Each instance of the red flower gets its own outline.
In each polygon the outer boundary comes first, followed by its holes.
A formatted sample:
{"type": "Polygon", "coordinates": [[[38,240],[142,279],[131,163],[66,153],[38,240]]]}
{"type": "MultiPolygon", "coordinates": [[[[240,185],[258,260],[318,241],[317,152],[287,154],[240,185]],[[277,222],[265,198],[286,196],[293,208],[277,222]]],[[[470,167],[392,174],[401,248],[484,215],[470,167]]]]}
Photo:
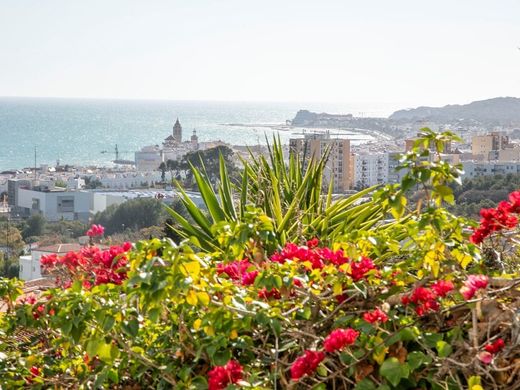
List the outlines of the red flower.
{"type": "Polygon", "coordinates": [[[267,290],[265,287],[258,291],[258,297],[264,299],[269,299],[271,298],[276,299],[280,299],[281,297],[280,291],[278,289],[274,288],[270,289],[272,290],[267,290]]]}
{"type": "Polygon", "coordinates": [[[509,202],[505,201],[500,202],[497,208],[483,209],[480,212],[481,216],[480,225],[474,232],[470,238],[470,241],[475,244],[479,244],[487,237],[491,234],[506,229],[513,229],[518,223],[518,218],[511,214],[516,213],[520,213],[520,192],[516,191],[509,195],[509,202]]]}
{"type": "Polygon", "coordinates": [[[411,295],[402,297],[401,301],[405,306],[411,303],[415,304],[415,311],[420,317],[432,311],[437,311],[439,308],[439,304],[436,299],[438,298],[436,291],[432,289],[423,287],[418,287],[413,290],[411,295]]]}
{"type": "Polygon", "coordinates": [[[499,338],[494,342],[486,345],[484,348],[486,351],[492,354],[496,354],[502,350],[505,346],[503,339],[499,338]]]}
{"type": "Polygon", "coordinates": [[[314,237],[313,239],[307,241],[307,247],[310,249],[312,249],[318,246],[319,242],[318,238],[314,237]]]}
{"type": "Polygon", "coordinates": [[[351,266],[350,275],[355,282],[365,277],[367,273],[371,270],[376,269],[376,268],[372,260],[366,257],[362,257],[361,261],[355,262],[350,262],[351,266]]]}
{"type": "Polygon", "coordinates": [[[437,297],[436,293],[430,289],[422,287],[418,287],[413,290],[411,297],[410,295],[410,299],[414,304],[423,303],[432,300],[436,299],[437,297]]]}
{"type": "Polygon", "coordinates": [[[376,309],[370,312],[367,312],[363,314],[363,319],[368,322],[371,323],[380,322],[385,323],[388,319],[388,318],[387,314],[377,307],[376,309]]]}
{"type": "Polygon", "coordinates": [[[215,366],[212,370],[208,372],[208,390],[222,390],[226,388],[229,384],[235,384],[242,379],[243,373],[243,369],[241,365],[235,360],[230,360],[226,365],[222,366],[215,366]]]}
{"type": "Polygon", "coordinates": [[[35,377],[39,377],[43,375],[42,374],[41,368],[40,368],[36,366],[32,366],[29,370],[29,371],[31,375],[26,377],[25,379],[28,384],[32,384],[35,377]]]}
{"type": "Polygon", "coordinates": [[[432,290],[440,297],[445,297],[450,291],[454,290],[454,286],[452,282],[450,281],[443,280],[439,280],[437,281],[431,285],[432,290]]]}
{"type": "Polygon", "coordinates": [[[324,347],[327,352],[331,353],[340,350],[349,345],[354,344],[356,340],[360,333],[348,327],[347,329],[338,329],[334,330],[325,338],[324,343],[324,347]]]}
{"type": "Polygon", "coordinates": [[[514,191],[516,192],[512,192],[509,196],[509,200],[511,205],[510,207],[510,211],[514,213],[520,213],[520,191],[514,191]]]}
{"type": "Polygon", "coordinates": [[[325,354],[322,352],[307,350],[304,353],[304,355],[297,358],[292,365],[290,370],[292,380],[298,380],[305,375],[311,375],[315,371],[319,364],[324,360],[325,354]]]}
{"type": "Polygon", "coordinates": [[[101,225],[99,225],[93,224],[90,229],[86,232],[87,236],[92,237],[98,236],[102,236],[104,233],[105,228],[101,225]]]}

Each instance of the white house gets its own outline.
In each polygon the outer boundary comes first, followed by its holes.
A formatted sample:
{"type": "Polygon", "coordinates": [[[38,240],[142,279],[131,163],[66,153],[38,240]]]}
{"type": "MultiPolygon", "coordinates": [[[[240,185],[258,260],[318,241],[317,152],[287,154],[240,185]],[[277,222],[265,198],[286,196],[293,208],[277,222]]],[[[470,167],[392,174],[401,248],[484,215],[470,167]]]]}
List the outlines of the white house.
{"type": "Polygon", "coordinates": [[[42,247],[32,250],[31,254],[22,256],[19,259],[19,279],[26,281],[42,278],[43,275],[40,262],[41,257],[45,255],[57,254],[57,255],[61,256],[71,251],[78,251],[83,247],[78,244],[58,244],[50,246],[42,247]]]}

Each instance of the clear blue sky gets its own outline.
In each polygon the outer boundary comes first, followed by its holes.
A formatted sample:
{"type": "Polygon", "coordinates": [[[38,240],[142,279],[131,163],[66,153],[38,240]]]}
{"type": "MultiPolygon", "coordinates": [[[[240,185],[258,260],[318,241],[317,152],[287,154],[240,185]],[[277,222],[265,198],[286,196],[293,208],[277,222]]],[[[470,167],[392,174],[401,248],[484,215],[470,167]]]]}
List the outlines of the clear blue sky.
{"type": "Polygon", "coordinates": [[[320,102],[388,102],[410,106],[424,104],[438,105],[498,96],[520,96],[520,1],[516,0],[408,0],[257,0],[87,0],[0,0],[0,96],[35,96],[225,100],[305,101],[320,102]]]}

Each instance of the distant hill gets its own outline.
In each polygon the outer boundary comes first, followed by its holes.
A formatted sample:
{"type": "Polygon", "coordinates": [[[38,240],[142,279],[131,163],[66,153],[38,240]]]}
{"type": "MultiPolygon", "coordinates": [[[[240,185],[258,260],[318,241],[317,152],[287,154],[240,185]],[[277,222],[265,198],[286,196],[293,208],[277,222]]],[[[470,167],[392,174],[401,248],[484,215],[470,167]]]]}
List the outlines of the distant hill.
{"type": "Polygon", "coordinates": [[[400,110],[393,113],[388,119],[398,121],[430,120],[437,122],[445,122],[470,120],[488,124],[502,124],[504,125],[514,123],[520,124],[520,98],[510,97],[500,97],[478,101],[463,105],[447,105],[443,107],[420,107],[412,109],[400,110]]]}

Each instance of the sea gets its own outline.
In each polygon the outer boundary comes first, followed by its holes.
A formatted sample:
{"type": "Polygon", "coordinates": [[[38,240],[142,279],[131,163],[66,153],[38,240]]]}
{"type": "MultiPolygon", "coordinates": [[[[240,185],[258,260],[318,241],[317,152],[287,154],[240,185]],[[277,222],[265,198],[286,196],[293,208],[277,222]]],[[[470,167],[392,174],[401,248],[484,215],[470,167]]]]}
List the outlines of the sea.
{"type": "MultiPolygon", "coordinates": [[[[299,109],[306,109],[311,111],[371,116],[388,116],[392,111],[389,106],[380,104],[287,103],[265,102],[231,102],[197,101],[84,99],[52,98],[0,98],[0,171],[33,167],[36,159],[36,165],[47,164],[52,166],[56,164],[111,166],[114,159],[116,144],[119,151],[119,158],[133,160],[135,151],[140,150],[143,146],[160,144],[171,133],[174,122],[178,118],[183,128],[183,138],[187,140],[195,130],[201,142],[219,140],[235,145],[252,145],[263,144],[274,135],[279,135],[283,143],[293,136],[301,136],[305,129],[296,129],[286,126],[286,120],[293,119],[299,109]]],[[[358,132],[350,132],[330,129],[350,138],[354,144],[371,140],[372,136],[358,132]]]]}

